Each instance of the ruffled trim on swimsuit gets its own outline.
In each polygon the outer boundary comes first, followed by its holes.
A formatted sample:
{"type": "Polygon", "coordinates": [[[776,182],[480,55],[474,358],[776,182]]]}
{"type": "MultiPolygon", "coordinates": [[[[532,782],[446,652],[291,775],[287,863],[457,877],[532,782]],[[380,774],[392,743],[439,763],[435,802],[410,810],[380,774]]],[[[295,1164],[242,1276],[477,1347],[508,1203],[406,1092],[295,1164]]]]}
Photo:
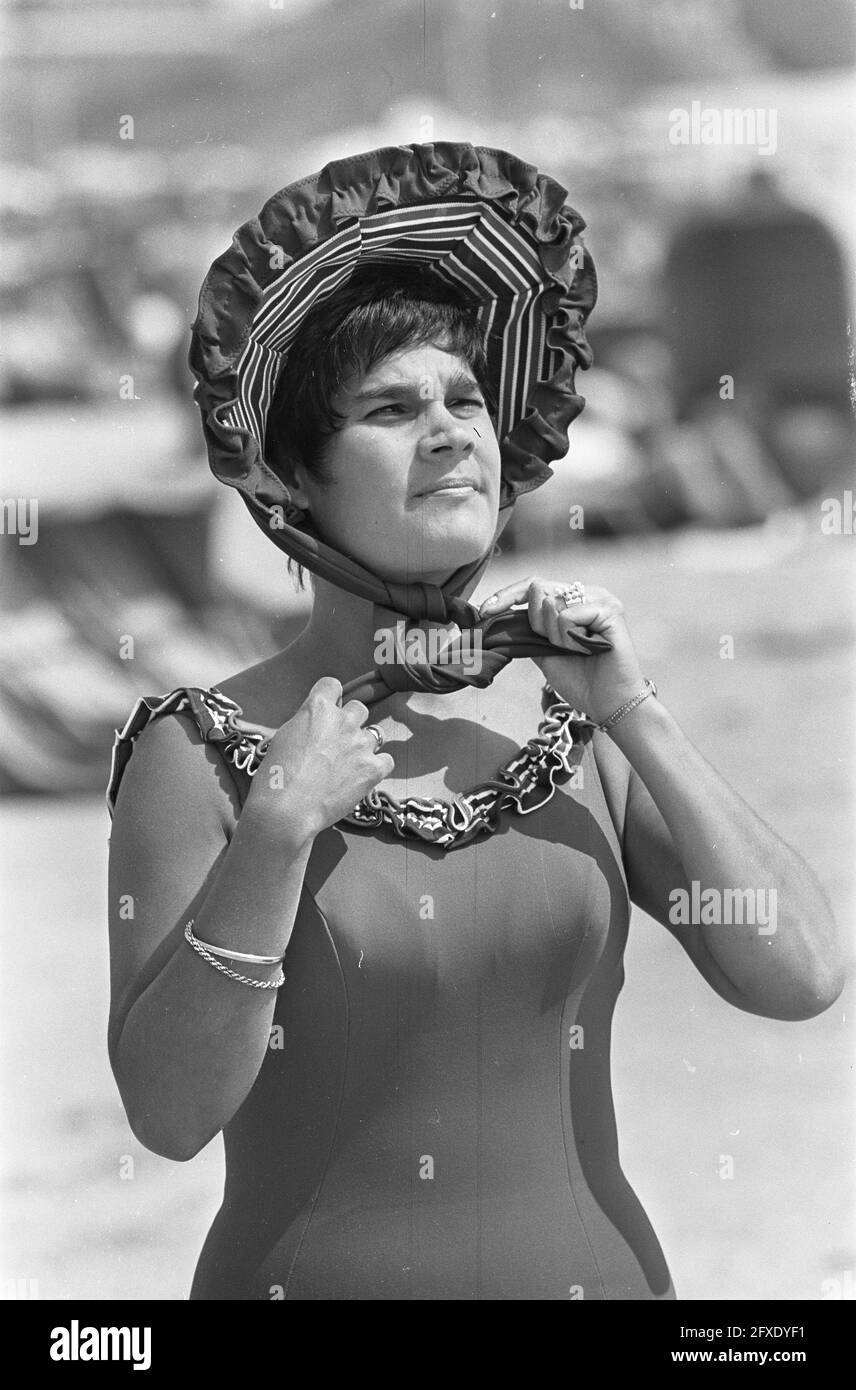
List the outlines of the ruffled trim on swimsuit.
{"type": "Polygon", "coordinates": [[[221,692],[186,685],[160,697],[142,696],[134,706],[123,728],[115,731],[106,797],[109,812],[112,817],[120,783],[138,737],[155,718],[165,715],[186,713],[191,716],[205,742],[218,745],[226,759],[239,769],[254,772],[263,755],[257,751],[268,740],[261,730],[240,730],[233,721],[242,714],[241,707],[221,692]]]}
{"type": "MultiPolygon", "coordinates": [[[[386,794],[370,794],[344,821],[358,828],[375,829],[385,825],[404,838],[418,838],[447,849],[461,847],[483,831],[494,833],[501,823],[501,812],[512,807],[520,814],[529,814],[549,801],[559,785],[569,779],[595,727],[586,715],[569,707],[548,684],[542,691],[543,716],[537,733],[491,778],[445,802],[435,798],[406,798],[403,802],[386,794]],[[392,821],[382,813],[384,804],[393,808],[392,821]]],[[[241,706],[216,688],[184,687],[161,697],[140,697],[122,730],[116,730],[105,801],[112,819],[121,780],[137,739],[153,719],[170,714],[190,714],[205,742],[216,745],[228,763],[252,779],[267,752],[269,734],[252,727],[239,727],[236,720],[244,714],[241,706]]]]}

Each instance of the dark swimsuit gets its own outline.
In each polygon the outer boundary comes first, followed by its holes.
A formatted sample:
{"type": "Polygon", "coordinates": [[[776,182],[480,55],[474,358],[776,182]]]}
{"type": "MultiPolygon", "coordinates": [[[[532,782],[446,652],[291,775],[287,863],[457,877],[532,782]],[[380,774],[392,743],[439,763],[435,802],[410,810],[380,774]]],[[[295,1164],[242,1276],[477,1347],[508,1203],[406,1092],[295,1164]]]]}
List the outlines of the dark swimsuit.
{"type": "MultiPolygon", "coordinates": [[[[528,815],[506,810],[495,829],[451,850],[399,836],[386,825],[369,831],[342,822],[318,835],[313,847],[277,998],[270,1045],[251,1093],[224,1131],[226,1166],[224,1199],[203,1247],[190,1294],[191,1300],[437,1299],[652,1300],[676,1297],[659,1243],[620,1167],[610,1077],[610,1035],[631,911],[620,845],[598,770],[590,730],[580,729],[580,774],[557,783],[555,794],[528,815]]],[[[226,700],[213,726],[219,692],[187,688],[185,705],[206,740],[220,744],[233,771],[253,750],[231,721],[226,700]]],[[[118,739],[108,801],[111,807],[133,742],[162,703],[141,700],[118,739]]],[[[237,771],[244,796],[250,780],[237,771]]]]}

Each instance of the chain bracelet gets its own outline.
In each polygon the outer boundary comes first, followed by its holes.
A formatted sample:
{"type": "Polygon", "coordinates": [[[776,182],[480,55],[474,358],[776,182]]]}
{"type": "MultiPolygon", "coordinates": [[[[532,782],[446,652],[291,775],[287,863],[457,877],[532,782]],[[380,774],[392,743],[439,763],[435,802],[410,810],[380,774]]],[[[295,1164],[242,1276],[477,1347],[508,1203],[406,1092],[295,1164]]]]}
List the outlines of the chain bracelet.
{"type": "Polygon", "coordinates": [[[599,727],[600,731],[605,732],[633,709],[650,696],[657,696],[657,688],[653,681],[646,677],[645,682],[646,689],[612,713],[599,727]]]}
{"type": "Polygon", "coordinates": [[[269,981],[259,980],[242,975],[226,966],[206,949],[192,933],[192,924],[188,922],[184,932],[185,939],[198,955],[220,972],[241,983],[258,989],[273,989],[278,988],[283,984],[285,979],[284,972],[280,968],[279,977],[269,981]]]}

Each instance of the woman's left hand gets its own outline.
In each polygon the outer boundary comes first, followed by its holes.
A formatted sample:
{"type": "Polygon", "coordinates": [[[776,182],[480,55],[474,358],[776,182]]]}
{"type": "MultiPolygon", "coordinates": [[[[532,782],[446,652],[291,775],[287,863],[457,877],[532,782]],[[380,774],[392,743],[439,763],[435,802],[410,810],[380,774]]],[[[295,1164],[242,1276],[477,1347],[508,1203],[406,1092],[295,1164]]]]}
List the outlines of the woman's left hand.
{"type": "Polygon", "coordinates": [[[534,659],[548,682],[565,701],[598,723],[602,723],[624,703],[632,699],[644,689],[645,683],[624,617],[623,605],[617,597],[605,589],[582,586],[583,600],[567,604],[565,595],[572,585],[531,577],[503,588],[481,604],[480,613],[485,618],[495,617],[516,605],[527,603],[530,627],[557,647],[557,654],[534,659]],[[613,650],[595,655],[564,652],[567,636],[582,631],[600,634],[611,642],[613,650]]]}

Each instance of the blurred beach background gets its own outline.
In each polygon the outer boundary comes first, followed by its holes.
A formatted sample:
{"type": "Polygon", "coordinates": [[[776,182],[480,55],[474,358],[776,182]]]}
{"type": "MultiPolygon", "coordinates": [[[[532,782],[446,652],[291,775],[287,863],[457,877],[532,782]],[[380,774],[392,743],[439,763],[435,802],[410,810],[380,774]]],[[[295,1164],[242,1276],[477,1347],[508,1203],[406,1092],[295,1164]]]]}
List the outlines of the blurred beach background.
{"type": "MultiPolygon", "coordinates": [[[[853,14],[844,0],[599,0],[577,5],[558,0],[193,0],[29,2],[2,6],[3,143],[0,152],[0,466],[0,890],[3,908],[3,1230],[0,1286],[6,1299],[183,1299],[223,1185],[220,1139],[187,1164],[172,1163],[144,1150],[129,1131],[107,1061],[106,786],[112,740],[138,695],[218,681],[283,645],[304,624],[308,604],[235,496],[210,480],[185,356],[200,283],[211,261],[272,191],[349,152],[410,141],[461,140],[509,149],[557,178],[586,218],[601,294],[589,327],[596,365],[579,379],[588,403],[549,485],[521,502],[486,581],[492,588],[533,571],[605,585],[623,597],[642,662],[688,735],[739,791],[815,868],[849,940],[854,909],[854,421],[853,14]],[[755,139],[675,142],[676,114],[729,109],[756,112],[755,139]]],[[[663,928],[635,914],[614,1038],[614,1082],[624,1168],[659,1233],[680,1299],[830,1299],[856,1296],[852,986],[821,1018],[791,1025],[743,1015],[713,995],[663,928]]]]}

